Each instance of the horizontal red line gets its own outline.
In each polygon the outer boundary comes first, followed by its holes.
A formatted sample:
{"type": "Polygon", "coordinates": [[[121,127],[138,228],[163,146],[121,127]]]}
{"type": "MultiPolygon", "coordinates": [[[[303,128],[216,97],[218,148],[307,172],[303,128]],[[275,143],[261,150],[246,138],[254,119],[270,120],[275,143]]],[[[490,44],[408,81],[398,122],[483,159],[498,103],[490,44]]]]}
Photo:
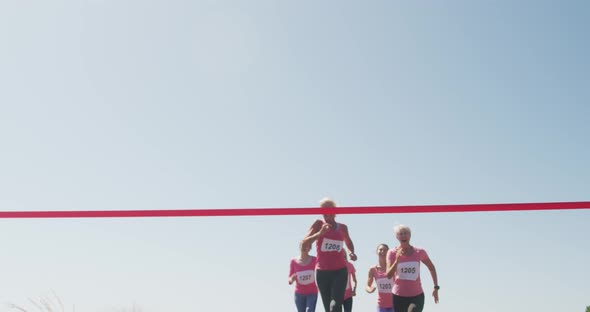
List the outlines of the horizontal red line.
{"type": "Polygon", "coordinates": [[[433,213],[458,212],[518,211],[553,210],[590,209],[590,202],[560,202],[538,203],[516,203],[482,204],[438,205],[387,206],[369,206],[326,208],[251,208],[229,209],[187,209],[165,210],[96,210],[74,211],[0,211],[0,218],[113,218],[136,217],[184,217],[223,216],[263,216],[341,214],[374,214],[397,213],[433,213]]]}

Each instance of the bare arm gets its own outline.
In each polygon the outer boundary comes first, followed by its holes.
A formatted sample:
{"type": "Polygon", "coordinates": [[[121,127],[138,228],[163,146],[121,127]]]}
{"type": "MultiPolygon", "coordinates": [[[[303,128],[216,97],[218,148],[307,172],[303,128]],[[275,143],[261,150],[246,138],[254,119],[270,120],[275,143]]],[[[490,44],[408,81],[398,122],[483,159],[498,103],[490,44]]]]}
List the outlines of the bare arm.
{"type": "MultiPolygon", "coordinates": [[[[422,262],[426,265],[430,272],[433,280],[434,285],[436,286],[438,285],[438,281],[436,269],[430,258],[425,258],[422,262]]],[[[436,304],[439,300],[438,295],[438,289],[435,288],[432,293],[433,296],[436,304]]]]}
{"type": "Polygon", "coordinates": [[[325,233],[331,229],[332,227],[331,225],[320,220],[316,220],[312,225],[306,236],[302,241],[302,245],[307,247],[311,246],[312,243],[318,239],[325,233]]]}
{"type": "Polygon", "coordinates": [[[352,261],[356,261],[357,259],[357,257],[355,253],[354,252],[354,245],[350,237],[347,225],[341,224],[342,228],[342,232],[344,237],[344,241],[350,253],[349,254],[350,258],[352,261]]]}
{"type": "Polygon", "coordinates": [[[398,260],[401,254],[401,249],[399,249],[396,253],[394,262],[392,263],[390,262],[389,257],[388,255],[387,259],[386,274],[387,278],[391,278],[395,275],[396,269],[397,271],[398,260]]]}
{"type": "Polygon", "coordinates": [[[290,268],[288,281],[289,285],[293,284],[295,281],[296,275],[295,273],[293,259],[290,264],[290,268]]]}
{"type": "Polygon", "coordinates": [[[352,278],[352,282],[351,287],[352,285],[352,290],[353,296],[356,296],[357,281],[356,277],[356,273],[354,272],[351,274],[352,278]]]}
{"type": "Polygon", "coordinates": [[[368,276],[367,285],[365,289],[368,293],[372,293],[375,291],[376,287],[373,286],[374,272],[373,268],[371,268],[370,270],[369,268],[368,276]]]}
{"type": "Polygon", "coordinates": [[[324,232],[321,232],[323,228],[323,222],[320,220],[316,220],[312,225],[309,230],[302,242],[303,246],[309,246],[319,238],[323,233],[324,232]]]}

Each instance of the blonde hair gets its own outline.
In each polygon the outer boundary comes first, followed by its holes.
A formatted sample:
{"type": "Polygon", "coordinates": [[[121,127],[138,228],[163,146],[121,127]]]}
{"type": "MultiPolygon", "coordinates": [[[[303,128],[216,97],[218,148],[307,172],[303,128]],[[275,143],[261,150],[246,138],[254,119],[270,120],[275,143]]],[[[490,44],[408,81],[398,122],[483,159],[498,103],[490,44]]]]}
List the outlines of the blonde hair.
{"type": "Polygon", "coordinates": [[[411,234],[411,230],[408,226],[401,224],[394,226],[394,232],[396,236],[402,231],[406,231],[410,234],[411,234]]]}
{"type": "Polygon", "coordinates": [[[336,207],[336,203],[331,199],[326,197],[319,201],[320,207],[324,208],[329,207],[336,207]]]}

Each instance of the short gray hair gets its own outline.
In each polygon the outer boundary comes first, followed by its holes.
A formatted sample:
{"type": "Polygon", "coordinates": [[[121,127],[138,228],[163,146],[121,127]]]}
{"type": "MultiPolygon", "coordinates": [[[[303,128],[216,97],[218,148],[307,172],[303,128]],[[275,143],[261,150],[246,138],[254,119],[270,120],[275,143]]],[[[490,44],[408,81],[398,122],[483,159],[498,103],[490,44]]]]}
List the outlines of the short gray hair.
{"type": "Polygon", "coordinates": [[[411,234],[411,230],[407,225],[399,224],[394,227],[394,231],[395,235],[399,234],[400,232],[405,230],[406,231],[410,234],[411,234]]]}
{"type": "Polygon", "coordinates": [[[336,207],[336,203],[331,199],[326,197],[321,200],[320,201],[320,207],[336,207]]]}

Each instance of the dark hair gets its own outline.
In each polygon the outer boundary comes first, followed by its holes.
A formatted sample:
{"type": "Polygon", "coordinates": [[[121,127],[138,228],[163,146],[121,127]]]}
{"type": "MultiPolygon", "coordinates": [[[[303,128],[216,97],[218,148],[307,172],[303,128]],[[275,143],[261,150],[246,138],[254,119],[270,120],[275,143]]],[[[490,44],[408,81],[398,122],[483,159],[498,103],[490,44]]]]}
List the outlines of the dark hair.
{"type": "Polygon", "coordinates": [[[387,248],[389,251],[389,246],[387,244],[383,243],[379,244],[377,247],[377,251],[379,248],[379,247],[383,246],[387,248]]]}

